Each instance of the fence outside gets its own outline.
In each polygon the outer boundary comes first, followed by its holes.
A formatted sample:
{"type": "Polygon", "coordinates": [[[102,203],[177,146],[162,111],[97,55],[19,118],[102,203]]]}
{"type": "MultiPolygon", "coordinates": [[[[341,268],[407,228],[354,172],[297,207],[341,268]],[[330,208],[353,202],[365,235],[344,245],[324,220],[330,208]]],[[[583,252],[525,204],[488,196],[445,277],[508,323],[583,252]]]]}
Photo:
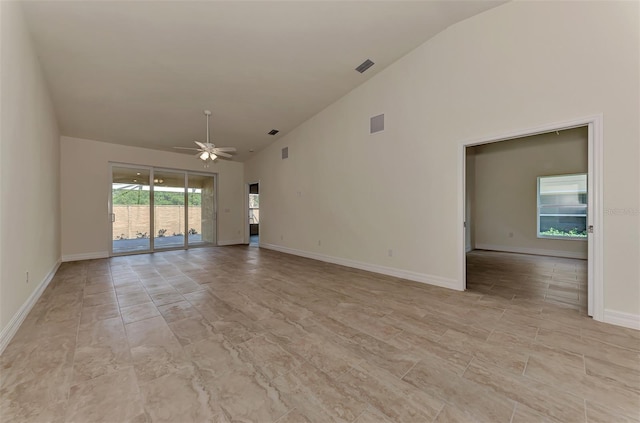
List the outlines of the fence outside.
{"type": "MultiPolygon", "coordinates": [[[[150,226],[150,214],[148,205],[113,205],[113,212],[115,215],[115,221],[113,224],[113,239],[134,239],[145,233],[148,236],[158,236],[158,231],[162,229],[167,231],[163,234],[168,236],[184,234],[184,206],[174,205],[156,205],[154,210],[156,226],[156,234],[148,234],[150,226]]],[[[200,206],[189,206],[188,211],[188,229],[195,229],[196,233],[201,233],[202,229],[202,218],[200,206]]]]}

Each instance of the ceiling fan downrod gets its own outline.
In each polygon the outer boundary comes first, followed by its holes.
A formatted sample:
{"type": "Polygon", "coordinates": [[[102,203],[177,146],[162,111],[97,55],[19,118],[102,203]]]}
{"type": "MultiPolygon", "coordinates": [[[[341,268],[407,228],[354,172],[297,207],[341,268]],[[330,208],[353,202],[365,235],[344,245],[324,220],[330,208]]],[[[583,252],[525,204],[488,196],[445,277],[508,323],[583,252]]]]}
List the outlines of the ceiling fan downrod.
{"type": "Polygon", "coordinates": [[[207,144],[210,144],[210,138],[209,123],[209,119],[212,113],[210,110],[204,110],[204,114],[205,114],[207,120],[206,125],[206,134],[207,144]]]}

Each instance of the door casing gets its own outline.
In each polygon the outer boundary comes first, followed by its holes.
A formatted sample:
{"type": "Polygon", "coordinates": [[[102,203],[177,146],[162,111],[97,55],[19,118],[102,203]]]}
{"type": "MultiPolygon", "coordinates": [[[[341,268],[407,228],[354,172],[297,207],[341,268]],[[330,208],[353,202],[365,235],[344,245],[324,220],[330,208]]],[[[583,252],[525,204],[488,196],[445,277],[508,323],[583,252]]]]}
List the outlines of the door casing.
{"type": "Polygon", "coordinates": [[[459,185],[458,216],[459,228],[458,233],[459,271],[458,278],[460,290],[466,290],[466,244],[465,240],[466,164],[466,148],[486,144],[579,127],[588,127],[588,175],[587,179],[588,193],[588,209],[587,224],[592,230],[588,235],[588,314],[598,321],[604,321],[603,236],[604,229],[603,216],[603,114],[597,114],[571,120],[541,125],[536,127],[523,129],[461,142],[459,146],[458,163],[459,185]]]}

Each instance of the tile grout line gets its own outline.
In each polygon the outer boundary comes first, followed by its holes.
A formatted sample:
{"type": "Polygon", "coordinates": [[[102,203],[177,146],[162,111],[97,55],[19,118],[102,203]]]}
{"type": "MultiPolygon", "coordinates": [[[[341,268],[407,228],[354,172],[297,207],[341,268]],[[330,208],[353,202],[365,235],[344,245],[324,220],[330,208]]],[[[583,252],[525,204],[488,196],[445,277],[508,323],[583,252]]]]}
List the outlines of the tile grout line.
{"type": "Polygon", "coordinates": [[[414,363],[399,379],[402,380],[418,363],[419,362],[422,360],[420,359],[414,363]]]}
{"type": "Polygon", "coordinates": [[[438,412],[434,417],[432,420],[432,423],[437,421],[438,418],[446,406],[447,404],[444,400],[443,403],[438,412]]]}
{"type": "Polygon", "coordinates": [[[287,411],[282,415],[275,420],[274,421],[273,423],[277,423],[281,421],[288,415],[293,412],[293,411],[297,409],[297,407],[293,407],[287,411]]]}
{"type": "MultiPolygon", "coordinates": [[[[116,292],[116,298],[118,305],[118,313],[123,329],[125,340],[127,347],[128,352],[129,364],[131,366],[133,375],[139,396],[140,396],[141,404],[143,413],[148,416],[148,413],[146,407],[146,399],[141,388],[140,382],[133,362],[133,355],[131,350],[131,346],[129,340],[129,335],[122,314],[122,310],[119,299],[116,292]]],[[[111,269],[111,265],[109,262],[109,267],[110,275],[112,275],[111,269]]],[[[112,278],[112,284],[113,282],[113,276],[112,278]]],[[[115,284],[114,286],[114,292],[115,290],[115,284]]]]}
{"type": "Polygon", "coordinates": [[[528,363],[530,359],[531,355],[529,354],[527,354],[527,359],[525,363],[525,365],[522,372],[522,376],[526,376],[525,375],[527,369],[528,363]]]}
{"type": "MultiPolygon", "coordinates": [[[[75,372],[75,364],[76,354],[78,346],[78,342],[80,329],[84,307],[84,291],[85,291],[88,279],[88,272],[86,264],[83,267],[87,270],[85,273],[84,282],[82,292],[82,298],[80,310],[80,317],[79,317],[76,329],[76,334],[74,347],[73,356],[71,367],[71,378],[69,381],[69,388],[66,397],[67,405],[69,400],[74,376],[75,372]]],[[[66,418],[66,411],[65,413],[65,420],[66,418]]]]}
{"type": "Polygon", "coordinates": [[[466,365],[464,370],[459,377],[463,378],[464,376],[464,375],[470,366],[473,361],[476,360],[476,357],[474,356],[473,355],[471,359],[467,365],[466,365]]]}
{"type": "Polygon", "coordinates": [[[483,346],[486,346],[489,339],[494,333],[495,332],[495,328],[492,328],[489,334],[485,340],[483,340],[483,346]]]}
{"type": "Polygon", "coordinates": [[[512,412],[511,419],[510,417],[509,423],[513,423],[513,420],[515,416],[518,404],[520,404],[516,401],[514,401],[514,406],[512,412]]]}
{"type": "Polygon", "coordinates": [[[365,407],[363,411],[358,414],[352,421],[352,423],[356,423],[359,418],[367,411],[368,411],[371,406],[371,404],[367,402],[367,407],[365,407]]]}

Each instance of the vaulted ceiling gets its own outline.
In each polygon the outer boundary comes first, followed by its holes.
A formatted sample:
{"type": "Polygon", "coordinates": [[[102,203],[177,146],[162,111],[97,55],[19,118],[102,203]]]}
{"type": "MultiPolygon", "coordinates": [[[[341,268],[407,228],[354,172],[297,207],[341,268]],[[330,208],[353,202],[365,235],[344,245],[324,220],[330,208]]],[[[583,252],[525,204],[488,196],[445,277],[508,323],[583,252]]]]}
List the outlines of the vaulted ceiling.
{"type": "Polygon", "coordinates": [[[205,140],[204,108],[212,111],[212,142],[219,146],[233,146],[239,150],[234,160],[243,160],[297,126],[448,26],[499,5],[505,1],[444,1],[259,1],[255,2],[235,1],[31,1],[23,3],[26,19],[52,95],[62,135],[171,151],[173,146],[192,147],[194,140],[205,140]],[[367,58],[376,64],[362,75],[353,69],[367,58]],[[272,128],[281,131],[275,137],[267,134],[272,128]]]}

